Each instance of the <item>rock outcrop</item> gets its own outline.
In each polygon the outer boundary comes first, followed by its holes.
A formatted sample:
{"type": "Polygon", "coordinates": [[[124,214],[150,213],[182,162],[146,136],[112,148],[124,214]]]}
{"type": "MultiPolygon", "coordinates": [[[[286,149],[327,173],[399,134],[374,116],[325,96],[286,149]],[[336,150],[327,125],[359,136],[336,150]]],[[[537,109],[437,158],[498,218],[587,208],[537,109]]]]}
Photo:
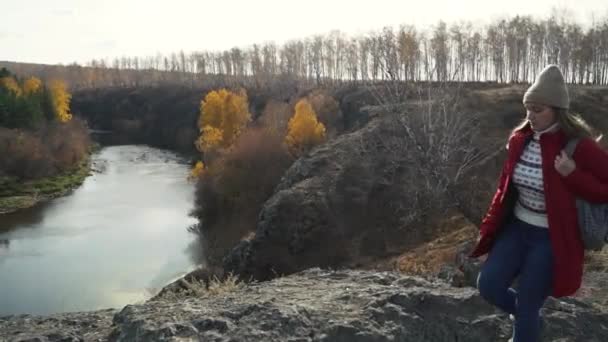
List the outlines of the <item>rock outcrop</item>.
{"type": "MultiPolygon", "coordinates": [[[[425,125],[415,121],[434,111],[426,108],[437,101],[417,102],[414,96],[411,103],[399,104],[402,119],[386,113],[392,111],[384,107],[367,107],[369,111],[376,110],[367,124],[357,131],[342,135],[324,144],[296,161],[283,177],[274,194],[265,204],[260,213],[254,237],[241,242],[225,257],[223,266],[226,271],[262,280],[303,270],[312,267],[354,267],[365,266],[380,259],[402,254],[453,231],[449,229],[437,230],[437,221],[444,218],[446,209],[455,207],[475,225],[480,221],[495,190],[496,180],[504,158],[504,146],[510,131],[524,116],[521,101],[525,86],[516,86],[465,91],[448,109],[450,116],[475,117],[481,134],[476,134],[471,130],[460,133],[472,135],[474,141],[466,142],[471,149],[488,146],[490,153],[481,166],[472,169],[456,181],[450,178],[449,190],[439,194],[431,190],[433,183],[443,181],[440,177],[430,176],[438,167],[444,160],[429,162],[439,151],[428,148],[407,137],[408,129],[416,130],[425,125]],[[403,117],[413,118],[409,129],[401,125],[403,117]]],[[[594,126],[605,130],[608,121],[597,118],[607,112],[599,105],[605,91],[573,89],[572,105],[575,110],[580,110],[594,126]]],[[[444,136],[437,127],[437,140],[444,136]]],[[[457,164],[462,160],[454,159],[450,161],[457,164]]],[[[429,135],[421,134],[415,139],[429,135]]]]}
{"type": "Polygon", "coordinates": [[[289,274],[312,267],[326,267],[357,266],[357,262],[367,258],[380,257],[406,250],[432,238],[437,233],[431,229],[422,229],[422,207],[430,203],[427,195],[417,182],[425,179],[424,171],[417,167],[408,167],[408,142],[403,137],[403,128],[391,117],[381,117],[369,122],[366,126],[355,132],[343,135],[319,147],[308,155],[296,161],[283,177],[274,194],[262,207],[254,237],[237,245],[225,259],[224,269],[246,278],[251,276],[264,281],[278,275],[289,274]]]}
{"type": "MultiPolygon", "coordinates": [[[[455,288],[442,281],[425,279],[388,272],[353,271],[349,270],[329,271],[313,269],[267,282],[252,283],[221,295],[167,300],[159,299],[142,304],[127,306],[119,312],[109,310],[90,313],[63,314],[46,317],[20,316],[0,318],[0,341],[219,341],[349,341],[370,342],[385,341],[448,342],[465,341],[469,342],[506,341],[510,336],[511,322],[507,316],[496,311],[481,299],[474,288],[455,288]]],[[[544,337],[546,341],[608,341],[608,315],[575,300],[550,300],[543,312],[545,323],[544,337]]]]}
{"type": "Polygon", "coordinates": [[[0,341],[5,342],[11,342],[15,341],[24,342],[32,342],[63,341],[67,342],[78,341],[107,341],[112,328],[112,318],[119,311],[112,309],[89,312],[82,312],[58,314],[46,316],[19,315],[0,317],[0,341]]]}

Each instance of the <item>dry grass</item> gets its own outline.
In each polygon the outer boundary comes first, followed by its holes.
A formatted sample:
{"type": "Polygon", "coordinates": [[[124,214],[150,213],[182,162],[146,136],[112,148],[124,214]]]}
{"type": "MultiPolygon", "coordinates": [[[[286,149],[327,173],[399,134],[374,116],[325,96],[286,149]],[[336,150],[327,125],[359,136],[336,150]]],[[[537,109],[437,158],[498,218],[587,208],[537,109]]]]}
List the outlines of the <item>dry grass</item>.
{"type": "Polygon", "coordinates": [[[234,276],[235,275],[230,274],[226,279],[220,280],[216,277],[210,281],[209,286],[206,293],[213,296],[235,291],[243,286],[243,283],[239,281],[238,277],[234,276]]]}
{"type": "Polygon", "coordinates": [[[440,233],[439,237],[399,256],[395,262],[394,267],[398,271],[409,274],[422,275],[434,274],[438,273],[442,266],[447,264],[451,264],[455,262],[457,250],[463,243],[475,239],[478,229],[460,214],[452,214],[446,219],[439,222],[436,228],[440,233]]]}
{"type": "Polygon", "coordinates": [[[204,298],[216,296],[236,291],[244,286],[244,282],[240,281],[238,277],[230,274],[222,280],[215,276],[211,278],[208,283],[202,280],[195,279],[190,281],[182,278],[179,281],[180,288],[178,290],[168,291],[162,295],[161,299],[169,300],[182,299],[188,297],[202,297],[204,298]]]}
{"type": "MultiPolygon", "coordinates": [[[[437,275],[443,265],[454,264],[459,246],[468,241],[474,240],[478,233],[478,228],[465,219],[462,215],[454,214],[439,223],[438,229],[443,232],[440,237],[392,259],[391,264],[393,269],[404,273],[416,275],[437,275]]],[[[601,310],[605,310],[608,305],[608,260],[608,248],[604,248],[601,252],[587,252],[585,258],[585,268],[582,285],[575,297],[588,303],[601,310]]]]}

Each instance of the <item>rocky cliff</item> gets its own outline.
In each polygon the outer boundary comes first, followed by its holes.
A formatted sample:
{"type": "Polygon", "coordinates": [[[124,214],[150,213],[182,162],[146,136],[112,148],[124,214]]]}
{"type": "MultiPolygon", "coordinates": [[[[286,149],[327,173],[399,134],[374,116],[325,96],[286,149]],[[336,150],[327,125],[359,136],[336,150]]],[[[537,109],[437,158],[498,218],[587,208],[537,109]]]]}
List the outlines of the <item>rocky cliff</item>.
{"type": "Polygon", "coordinates": [[[247,278],[251,276],[259,280],[269,279],[277,275],[293,273],[310,267],[318,267],[354,265],[368,258],[381,257],[413,247],[435,236],[437,232],[432,229],[420,229],[426,219],[423,206],[430,204],[429,195],[417,183],[426,180],[425,171],[409,161],[408,143],[394,117],[384,117],[373,120],[361,129],[353,133],[343,135],[321,146],[305,157],[299,159],[286,173],[274,194],[265,204],[260,214],[254,238],[242,242],[225,258],[224,269],[247,278]]]}

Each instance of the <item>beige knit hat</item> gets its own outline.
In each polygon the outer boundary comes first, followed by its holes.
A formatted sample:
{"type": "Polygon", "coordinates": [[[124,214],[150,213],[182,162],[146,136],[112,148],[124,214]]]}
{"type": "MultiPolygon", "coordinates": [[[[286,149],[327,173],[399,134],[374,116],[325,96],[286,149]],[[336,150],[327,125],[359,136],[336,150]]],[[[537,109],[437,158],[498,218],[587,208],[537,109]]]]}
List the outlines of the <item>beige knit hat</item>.
{"type": "Polygon", "coordinates": [[[527,103],[532,102],[560,108],[569,108],[569,94],[562,73],[557,65],[552,64],[545,67],[538,76],[534,83],[526,92],[523,98],[523,103],[527,103]]]}

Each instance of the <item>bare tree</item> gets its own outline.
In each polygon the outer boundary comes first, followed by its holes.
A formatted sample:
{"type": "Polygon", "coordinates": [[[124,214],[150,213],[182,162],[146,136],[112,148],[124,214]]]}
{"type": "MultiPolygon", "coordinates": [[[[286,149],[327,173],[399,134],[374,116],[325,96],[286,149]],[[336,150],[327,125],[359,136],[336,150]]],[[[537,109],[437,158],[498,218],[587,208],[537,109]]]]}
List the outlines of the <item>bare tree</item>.
{"type": "Polygon", "coordinates": [[[401,26],[398,38],[398,50],[399,60],[401,67],[401,71],[404,80],[416,80],[417,76],[417,71],[419,67],[419,61],[421,52],[420,50],[418,33],[415,27],[410,25],[411,26],[401,26]]]}
{"type": "Polygon", "coordinates": [[[434,63],[434,67],[436,75],[436,80],[444,82],[448,80],[448,62],[449,56],[447,27],[445,23],[441,21],[436,27],[433,33],[433,37],[431,40],[431,47],[433,55],[434,63]]]}
{"type": "Polygon", "coordinates": [[[75,88],[145,85],[151,84],[189,82],[191,86],[219,80],[229,80],[243,84],[253,82],[258,85],[276,80],[275,76],[287,75],[290,80],[304,81],[315,80],[317,84],[349,80],[355,82],[398,80],[407,81],[469,81],[532,82],[547,63],[559,64],[568,83],[608,84],[608,17],[593,21],[589,28],[572,21],[568,12],[555,10],[547,19],[534,19],[528,15],[496,20],[484,28],[467,21],[448,26],[444,21],[426,29],[405,24],[398,28],[386,27],[378,32],[371,32],[363,36],[351,37],[339,31],[298,40],[292,40],[280,45],[270,42],[244,47],[235,47],[226,51],[181,51],[151,56],[117,57],[102,63],[103,59],[93,59],[84,65],[52,66],[36,69],[23,65],[11,67],[16,74],[33,75],[45,80],[54,77],[64,78],[75,88]]]}
{"type": "Polygon", "coordinates": [[[313,37],[311,48],[310,46],[312,61],[311,59],[312,68],[313,68],[317,83],[320,83],[322,75],[324,77],[324,68],[323,37],[319,35],[313,37]]]}
{"type": "Polygon", "coordinates": [[[358,49],[359,46],[357,40],[353,37],[348,43],[346,50],[346,66],[348,78],[353,81],[356,81],[358,78],[359,56],[358,49]]]}
{"type": "Polygon", "coordinates": [[[361,80],[366,81],[369,77],[369,62],[368,58],[370,53],[370,39],[363,37],[358,38],[359,54],[359,63],[360,67],[359,67],[361,75],[361,80]]]}

